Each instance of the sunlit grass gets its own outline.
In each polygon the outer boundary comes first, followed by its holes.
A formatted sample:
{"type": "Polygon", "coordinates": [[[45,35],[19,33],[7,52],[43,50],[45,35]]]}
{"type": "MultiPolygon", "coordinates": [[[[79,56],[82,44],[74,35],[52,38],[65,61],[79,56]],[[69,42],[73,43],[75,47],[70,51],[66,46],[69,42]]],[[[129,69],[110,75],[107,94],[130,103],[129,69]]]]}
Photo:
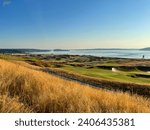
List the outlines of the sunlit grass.
{"type": "Polygon", "coordinates": [[[100,78],[102,79],[115,81],[129,83],[144,84],[150,84],[150,79],[148,78],[132,78],[131,75],[134,74],[146,74],[146,73],[138,71],[139,70],[135,71],[127,72],[122,71],[118,72],[112,72],[112,70],[109,70],[98,68],[95,67],[95,68],[88,69],[84,67],[79,67],[69,66],[65,66],[61,68],[68,71],[70,71],[80,74],[92,77],[100,78]]]}
{"type": "Polygon", "coordinates": [[[65,80],[34,69],[29,67],[23,66],[23,64],[12,63],[4,60],[0,60],[0,96],[1,94],[0,101],[0,112],[150,112],[150,103],[149,99],[146,99],[142,97],[121,92],[112,92],[99,89],[91,88],[91,87],[74,82],[65,80]]]}

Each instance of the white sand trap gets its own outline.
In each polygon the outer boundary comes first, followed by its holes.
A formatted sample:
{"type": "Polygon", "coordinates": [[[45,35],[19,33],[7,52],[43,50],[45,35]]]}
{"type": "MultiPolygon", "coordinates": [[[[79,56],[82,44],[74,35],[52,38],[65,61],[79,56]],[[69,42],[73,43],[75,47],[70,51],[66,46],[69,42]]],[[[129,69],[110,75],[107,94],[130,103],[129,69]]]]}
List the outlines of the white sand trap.
{"type": "Polygon", "coordinates": [[[113,67],[112,70],[112,72],[120,72],[120,71],[113,67]]]}
{"type": "Polygon", "coordinates": [[[146,73],[150,73],[150,71],[149,71],[146,73]]]}

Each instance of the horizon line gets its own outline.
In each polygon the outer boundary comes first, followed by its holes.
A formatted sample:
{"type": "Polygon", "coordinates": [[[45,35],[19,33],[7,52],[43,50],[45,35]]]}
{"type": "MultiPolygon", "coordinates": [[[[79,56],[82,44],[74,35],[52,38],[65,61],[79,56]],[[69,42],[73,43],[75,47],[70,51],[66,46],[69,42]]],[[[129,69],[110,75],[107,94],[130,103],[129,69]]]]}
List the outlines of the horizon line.
{"type": "Polygon", "coordinates": [[[17,47],[15,48],[0,48],[1,49],[31,49],[44,50],[52,50],[56,49],[65,50],[87,50],[92,49],[90,50],[94,49],[92,50],[97,49],[141,49],[148,48],[150,47],[136,48],[111,48],[113,47],[109,48],[98,48],[100,47],[96,48],[27,48],[25,47],[21,48],[17,47]]]}

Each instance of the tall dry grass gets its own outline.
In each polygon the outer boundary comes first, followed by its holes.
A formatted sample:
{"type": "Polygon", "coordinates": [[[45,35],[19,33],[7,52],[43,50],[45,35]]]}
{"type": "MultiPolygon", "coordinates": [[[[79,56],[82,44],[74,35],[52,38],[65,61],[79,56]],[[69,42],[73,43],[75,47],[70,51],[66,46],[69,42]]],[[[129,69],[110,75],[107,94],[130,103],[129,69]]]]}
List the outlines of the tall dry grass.
{"type": "Polygon", "coordinates": [[[21,64],[12,63],[4,60],[0,60],[0,112],[150,112],[150,100],[137,96],[132,96],[126,93],[116,92],[112,92],[93,88],[70,81],[65,80],[48,74],[46,73],[31,69],[21,65],[21,64]]]}
{"type": "Polygon", "coordinates": [[[11,98],[7,95],[0,95],[0,112],[2,113],[6,113],[17,112],[15,113],[24,112],[32,112],[32,109],[30,109],[22,103],[18,101],[18,98],[16,97],[11,98]]]}

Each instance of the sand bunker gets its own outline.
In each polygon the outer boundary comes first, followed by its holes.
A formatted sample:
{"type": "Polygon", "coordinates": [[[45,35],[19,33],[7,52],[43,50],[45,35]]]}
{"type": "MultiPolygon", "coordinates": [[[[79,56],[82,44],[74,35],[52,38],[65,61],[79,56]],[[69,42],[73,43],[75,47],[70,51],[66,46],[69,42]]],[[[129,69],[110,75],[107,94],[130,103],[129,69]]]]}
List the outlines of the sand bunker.
{"type": "Polygon", "coordinates": [[[112,72],[121,72],[119,70],[113,67],[112,70],[112,72]]]}

